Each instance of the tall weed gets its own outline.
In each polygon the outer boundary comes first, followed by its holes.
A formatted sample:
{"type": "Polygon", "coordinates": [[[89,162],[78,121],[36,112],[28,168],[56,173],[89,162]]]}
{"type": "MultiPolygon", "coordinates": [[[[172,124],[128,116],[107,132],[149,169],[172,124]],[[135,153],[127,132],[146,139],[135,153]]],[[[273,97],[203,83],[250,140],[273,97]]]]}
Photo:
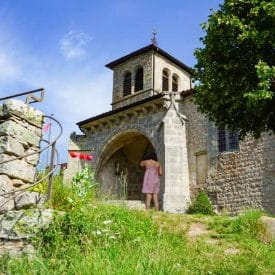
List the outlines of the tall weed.
{"type": "Polygon", "coordinates": [[[260,234],[262,234],[265,229],[264,225],[260,222],[260,218],[263,214],[261,211],[257,210],[250,210],[248,211],[247,211],[243,214],[237,217],[232,223],[232,233],[243,234],[252,238],[256,238],[260,236],[260,234]]]}
{"type": "Polygon", "coordinates": [[[63,185],[63,176],[54,176],[54,180],[52,196],[50,204],[53,208],[60,210],[67,211],[71,211],[74,209],[79,209],[91,203],[95,199],[96,193],[97,183],[95,182],[94,175],[93,171],[87,166],[85,168],[75,174],[70,184],[63,185]]]}

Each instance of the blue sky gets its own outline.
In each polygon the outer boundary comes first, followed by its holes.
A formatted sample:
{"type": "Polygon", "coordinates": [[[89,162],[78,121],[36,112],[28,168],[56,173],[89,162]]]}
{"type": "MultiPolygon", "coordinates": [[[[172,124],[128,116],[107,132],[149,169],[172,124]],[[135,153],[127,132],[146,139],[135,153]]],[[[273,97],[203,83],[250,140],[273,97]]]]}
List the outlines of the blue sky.
{"type": "Polygon", "coordinates": [[[157,28],[157,38],[159,46],[189,66],[193,66],[196,62],[193,53],[195,49],[200,46],[199,38],[204,35],[199,24],[206,21],[212,7],[215,11],[222,1],[216,0],[142,0],[138,1],[122,0],[103,0],[99,1],[85,0],[0,0],[0,98],[18,92],[22,92],[41,87],[46,88],[46,97],[44,103],[33,105],[48,114],[53,114],[63,124],[64,134],[59,145],[61,152],[61,162],[66,161],[69,135],[72,131],[79,131],[75,123],[92,116],[110,110],[112,87],[112,71],[103,66],[111,61],[149,44],[153,27],[157,28]]]}

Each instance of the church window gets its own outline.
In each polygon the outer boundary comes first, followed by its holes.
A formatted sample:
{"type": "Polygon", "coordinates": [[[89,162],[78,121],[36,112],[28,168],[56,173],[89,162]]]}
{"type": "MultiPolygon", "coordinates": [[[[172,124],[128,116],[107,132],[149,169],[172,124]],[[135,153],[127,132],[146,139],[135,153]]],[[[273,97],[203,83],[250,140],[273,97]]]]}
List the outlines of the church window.
{"type": "Polygon", "coordinates": [[[174,74],[172,78],[172,91],[178,91],[178,76],[174,74]]]}
{"type": "Polygon", "coordinates": [[[129,72],[127,72],[124,77],[123,84],[123,96],[126,96],[131,94],[131,73],[129,72]]]}
{"type": "Polygon", "coordinates": [[[218,142],[219,152],[223,152],[226,151],[226,133],[225,129],[219,129],[218,132],[218,142]]]}
{"type": "Polygon", "coordinates": [[[229,134],[229,150],[234,150],[238,149],[239,141],[238,133],[235,131],[230,131],[229,134]]]}
{"type": "Polygon", "coordinates": [[[163,70],[162,77],[162,90],[164,91],[168,91],[169,89],[169,72],[167,70],[163,70]]]}
{"type": "Polygon", "coordinates": [[[142,90],[143,90],[143,68],[139,68],[136,72],[135,79],[135,92],[142,90]]]}
{"type": "Polygon", "coordinates": [[[234,151],[239,149],[239,136],[237,132],[235,131],[230,131],[225,128],[222,128],[218,129],[218,148],[220,153],[228,151],[234,151]]]}

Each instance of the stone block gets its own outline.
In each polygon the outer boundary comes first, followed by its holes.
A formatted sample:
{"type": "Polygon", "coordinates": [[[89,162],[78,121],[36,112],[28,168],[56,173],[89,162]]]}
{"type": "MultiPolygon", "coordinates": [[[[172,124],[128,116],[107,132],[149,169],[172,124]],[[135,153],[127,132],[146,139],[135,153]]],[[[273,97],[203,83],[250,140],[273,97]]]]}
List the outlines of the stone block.
{"type": "Polygon", "coordinates": [[[24,148],[22,144],[20,143],[15,139],[9,136],[3,136],[1,137],[0,138],[0,154],[6,153],[9,154],[17,156],[20,156],[24,154],[24,148]]]}
{"type": "Polygon", "coordinates": [[[14,200],[12,199],[11,198],[13,194],[3,195],[5,193],[13,191],[12,181],[5,175],[0,175],[0,213],[3,213],[10,210],[14,209],[14,200]]]}
{"type": "Polygon", "coordinates": [[[264,216],[262,216],[260,220],[261,220],[262,223],[264,223],[267,229],[267,231],[270,236],[274,241],[275,239],[275,218],[264,216]]]}
{"type": "Polygon", "coordinates": [[[7,117],[12,116],[16,116],[20,118],[37,127],[41,128],[43,121],[43,115],[44,115],[41,111],[37,110],[30,106],[28,106],[23,102],[18,100],[12,99],[4,102],[2,110],[2,115],[7,117]]]}
{"type": "Polygon", "coordinates": [[[36,233],[37,233],[39,229],[43,228],[47,228],[52,221],[54,217],[54,210],[48,209],[43,210],[39,209],[30,209],[26,210],[10,211],[4,214],[0,215],[0,239],[9,240],[14,240],[27,239],[31,237],[36,233]]]}
{"type": "Polygon", "coordinates": [[[8,120],[0,124],[0,136],[11,136],[19,142],[27,146],[32,146],[39,147],[41,137],[37,134],[37,128],[26,125],[26,126],[11,120],[8,120]]]}
{"type": "Polygon", "coordinates": [[[14,201],[15,203],[15,208],[18,210],[22,209],[26,209],[36,207],[42,207],[43,205],[46,201],[46,197],[45,195],[38,192],[29,192],[27,191],[15,197],[14,201]]]}
{"type": "MultiPolygon", "coordinates": [[[[35,154],[30,156],[29,156],[23,159],[28,163],[33,165],[37,165],[39,161],[40,154],[35,154]]],[[[32,149],[34,148],[30,148],[24,153],[27,154],[37,152],[37,150],[32,149]]]]}
{"type": "MultiPolygon", "coordinates": [[[[16,178],[22,180],[22,181],[32,183],[36,172],[36,168],[28,164],[23,160],[15,160],[10,162],[4,163],[0,165],[0,174],[3,174],[8,176],[11,178],[16,178]]],[[[10,159],[11,157],[1,153],[0,158],[0,162],[10,159]]]]}

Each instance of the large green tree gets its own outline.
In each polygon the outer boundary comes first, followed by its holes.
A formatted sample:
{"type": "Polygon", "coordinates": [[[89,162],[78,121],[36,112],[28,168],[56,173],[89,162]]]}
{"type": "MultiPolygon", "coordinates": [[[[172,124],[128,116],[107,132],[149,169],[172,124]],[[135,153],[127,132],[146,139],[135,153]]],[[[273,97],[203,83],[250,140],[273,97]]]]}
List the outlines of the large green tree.
{"type": "Polygon", "coordinates": [[[194,52],[198,62],[195,66],[196,93],[195,100],[200,110],[220,127],[226,126],[230,129],[239,131],[242,137],[251,132],[257,138],[263,131],[275,131],[275,50],[275,0],[225,0],[223,4],[209,16],[208,21],[201,26],[206,33],[205,37],[201,38],[203,46],[194,52]]]}

